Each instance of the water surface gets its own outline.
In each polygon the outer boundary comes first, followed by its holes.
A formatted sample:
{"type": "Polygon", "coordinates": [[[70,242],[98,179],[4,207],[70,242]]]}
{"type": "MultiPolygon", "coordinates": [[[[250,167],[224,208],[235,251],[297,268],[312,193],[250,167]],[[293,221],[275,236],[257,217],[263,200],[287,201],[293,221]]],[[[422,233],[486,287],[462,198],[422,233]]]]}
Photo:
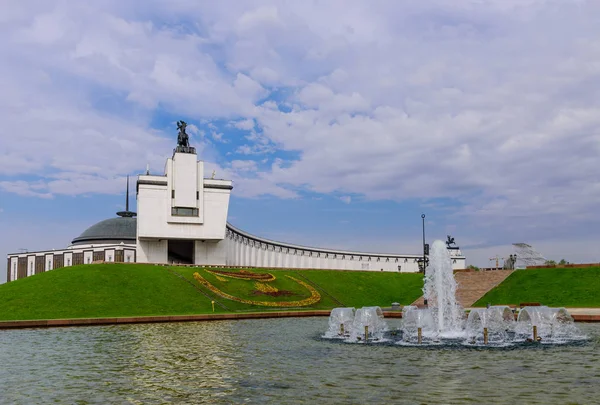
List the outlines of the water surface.
{"type": "MultiPolygon", "coordinates": [[[[35,404],[56,403],[79,404],[230,404],[237,403],[260,404],[384,404],[600,404],[600,324],[577,324],[591,338],[586,343],[563,346],[533,345],[508,349],[402,347],[379,345],[353,345],[319,339],[328,326],[326,317],[312,318],[202,322],[192,323],[148,324],[0,331],[0,404],[35,404]]],[[[391,327],[399,326],[398,320],[387,320],[391,327]]]]}

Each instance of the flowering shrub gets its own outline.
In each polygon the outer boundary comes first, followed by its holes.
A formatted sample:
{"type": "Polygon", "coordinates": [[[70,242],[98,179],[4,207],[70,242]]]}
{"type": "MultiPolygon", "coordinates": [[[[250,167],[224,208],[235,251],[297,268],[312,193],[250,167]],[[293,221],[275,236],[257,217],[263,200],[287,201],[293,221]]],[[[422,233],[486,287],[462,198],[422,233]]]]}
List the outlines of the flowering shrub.
{"type": "Polygon", "coordinates": [[[318,291],[308,284],[291,276],[285,275],[289,278],[306,288],[311,293],[310,297],[303,300],[297,301],[273,302],[255,301],[239,298],[226,293],[217,288],[205,279],[196,271],[193,275],[196,281],[207,288],[218,296],[231,300],[247,304],[262,306],[279,307],[289,307],[308,306],[316,303],[320,301],[321,297],[318,291]]]}

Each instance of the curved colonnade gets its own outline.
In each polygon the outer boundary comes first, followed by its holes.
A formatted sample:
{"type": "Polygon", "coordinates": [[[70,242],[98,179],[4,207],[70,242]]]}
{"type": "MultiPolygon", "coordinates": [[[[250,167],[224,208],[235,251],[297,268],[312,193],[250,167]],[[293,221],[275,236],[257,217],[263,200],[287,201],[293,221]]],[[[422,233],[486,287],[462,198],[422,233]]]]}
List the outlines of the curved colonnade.
{"type": "MultiPolygon", "coordinates": [[[[245,232],[228,223],[226,227],[227,255],[227,266],[239,266],[246,267],[321,269],[410,272],[419,272],[418,260],[421,255],[369,253],[318,248],[296,245],[265,239],[245,232]]],[[[464,257],[457,257],[453,260],[455,268],[464,268],[464,257]]]]}

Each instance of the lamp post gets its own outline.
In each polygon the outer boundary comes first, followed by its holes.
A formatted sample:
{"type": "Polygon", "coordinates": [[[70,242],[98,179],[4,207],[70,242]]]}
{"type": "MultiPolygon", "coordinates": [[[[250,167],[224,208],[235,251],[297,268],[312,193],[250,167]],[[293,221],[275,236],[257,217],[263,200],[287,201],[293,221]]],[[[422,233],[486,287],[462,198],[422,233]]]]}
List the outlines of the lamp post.
{"type": "MultiPolygon", "coordinates": [[[[426,260],[426,255],[425,234],[425,214],[421,214],[422,222],[422,233],[423,249],[422,266],[422,270],[425,278],[426,260]]],[[[426,297],[424,300],[424,305],[428,307],[428,301],[426,297]]]]}
{"type": "Polygon", "coordinates": [[[425,214],[423,214],[421,215],[422,221],[422,232],[423,244],[423,248],[422,267],[423,273],[425,273],[426,261],[426,255],[425,236],[425,214]]]}

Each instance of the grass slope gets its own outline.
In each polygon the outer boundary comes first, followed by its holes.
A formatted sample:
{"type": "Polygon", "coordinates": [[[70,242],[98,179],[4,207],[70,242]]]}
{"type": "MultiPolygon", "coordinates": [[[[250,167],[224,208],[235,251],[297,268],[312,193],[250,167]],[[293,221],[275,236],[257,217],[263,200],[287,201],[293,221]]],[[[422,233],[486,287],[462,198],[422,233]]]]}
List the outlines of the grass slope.
{"type": "Polygon", "coordinates": [[[170,267],[141,264],[118,264],[110,263],[76,266],[59,269],[0,285],[0,320],[12,320],[167,315],[212,313],[211,299],[216,302],[215,312],[234,312],[267,311],[291,309],[329,309],[341,306],[390,306],[393,301],[408,305],[421,295],[422,276],[418,274],[404,274],[381,272],[339,271],[303,271],[251,269],[252,272],[267,272],[275,275],[276,280],[268,283],[281,291],[287,291],[286,295],[274,297],[257,293],[253,281],[230,279],[223,282],[204,268],[170,267]],[[196,281],[193,276],[193,272],[198,272],[215,287],[228,294],[253,301],[297,301],[310,297],[311,293],[307,288],[286,276],[291,276],[313,286],[321,294],[321,300],[313,305],[299,308],[287,308],[251,305],[230,300],[217,295],[196,281]]]}
{"type": "Polygon", "coordinates": [[[374,306],[389,307],[394,301],[404,305],[409,305],[422,295],[423,279],[423,274],[380,272],[330,271],[308,270],[300,272],[314,284],[324,287],[330,294],[346,306],[359,308],[365,306],[374,306]]]}
{"type": "Polygon", "coordinates": [[[488,303],[495,304],[512,304],[517,305],[523,302],[538,302],[543,305],[564,307],[600,307],[600,267],[592,268],[563,268],[520,270],[514,272],[498,286],[490,291],[474,304],[474,306],[484,306],[488,303]]]}
{"type": "Polygon", "coordinates": [[[210,300],[201,295],[187,282],[170,273],[163,266],[152,266],[137,264],[120,265],[110,264],[92,264],[59,269],[0,285],[0,320],[49,319],[72,318],[192,314],[212,311],[210,300]]]}

